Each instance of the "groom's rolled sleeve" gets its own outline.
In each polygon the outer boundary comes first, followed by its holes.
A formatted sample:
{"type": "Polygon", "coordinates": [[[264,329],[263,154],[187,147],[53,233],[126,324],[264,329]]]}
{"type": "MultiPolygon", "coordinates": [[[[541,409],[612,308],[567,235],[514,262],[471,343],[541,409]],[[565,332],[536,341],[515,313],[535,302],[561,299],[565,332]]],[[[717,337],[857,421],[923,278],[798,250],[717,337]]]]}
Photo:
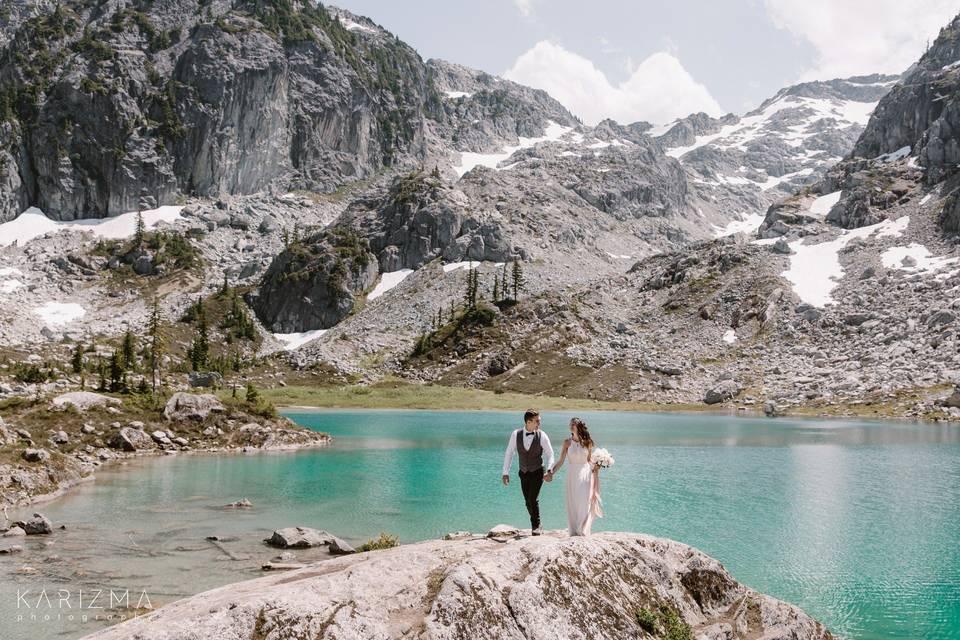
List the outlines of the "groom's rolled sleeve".
{"type": "Polygon", "coordinates": [[[549,471],[553,469],[555,457],[552,445],[549,438],[546,433],[541,432],[542,434],[541,443],[545,453],[547,454],[547,461],[546,470],[549,471]]]}
{"type": "Polygon", "coordinates": [[[503,470],[502,475],[509,475],[513,456],[516,450],[516,431],[511,433],[506,450],[504,458],[503,470]]]}

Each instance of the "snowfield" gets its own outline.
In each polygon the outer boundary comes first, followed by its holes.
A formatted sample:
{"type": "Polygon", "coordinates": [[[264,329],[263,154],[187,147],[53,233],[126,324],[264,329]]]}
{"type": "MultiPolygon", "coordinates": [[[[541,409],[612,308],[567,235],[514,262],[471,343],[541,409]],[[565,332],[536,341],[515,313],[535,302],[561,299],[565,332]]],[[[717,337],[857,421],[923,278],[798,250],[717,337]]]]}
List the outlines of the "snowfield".
{"type": "Polygon", "coordinates": [[[896,269],[912,273],[932,274],[939,280],[948,278],[956,273],[959,269],[945,270],[949,267],[955,267],[960,260],[957,256],[952,258],[933,256],[924,245],[917,243],[912,243],[906,246],[897,246],[889,248],[881,255],[881,262],[884,267],[896,269]]]}
{"type": "Polygon", "coordinates": [[[714,224],[715,233],[715,237],[719,238],[740,233],[753,233],[757,231],[765,219],[765,214],[757,213],[759,214],[749,214],[738,220],[731,221],[724,227],[719,227],[714,224]]]}
{"type": "MultiPolygon", "coordinates": [[[[862,102],[813,98],[789,95],[772,102],[761,111],[746,115],[737,123],[723,126],[718,132],[697,137],[691,145],[669,149],[666,153],[677,159],[703,146],[716,142],[719,147],[746,150],[746,145],[769,133],[780,137],[793,146],[800,146],[803,140],[815,133],[815,124],[826,118],[831,118],[852,124],[866,125],[877,102],[862,102]],[[767,126],[778,112],[790,108],[805,108],[812,112],[801,124],[790,126],[787,131],[777,131],[767,126]]],[[[664,135],[669,129],[661,133],[662,127],[650,131],[654,134],[664,135]]]]}
{"type": "Polygon", "coordinates": [[[866,238],[876,233],[878,237],[896,237],[902,235],[910,219],[905,216],[895,221],[887,220],[877,224],[846,231],[833,240],[807,245],[804,238],[789,244],[794,253],[790,257],[790,267],[781,275],[792,283],[794,291],[801,300],[818,308],[836,302],[831,296],[844,272],[839,259],[839,253],[848,243],[856,238],[866,238]]]}
{"type": "Polygon", "coordinates": [[[373,300],[378,298],[386,293],[398,285],[407,277],[414,272],[412,269],[403,269],[398,271],[382,273],[380,280],[373,290],[367,296],[367,300],[373,300]]]}
{"type": "Polygon", "coordinates": [[[64,303],[50,301],[33,310],[43,321],[48,326],[54,326],[67,324],[85,315],[86,311],[82,306],[76,303],[64,303]]]}
{"type": "MultiPolygon", "coordinates": [[[[109,239],[118,239],[133,236],[136,226],[137,212],[130,212],[111,217],[78,220],[66,222],[50,219],[38,208],[30,207],[14,220],[0,224],[0,246],[10,245],[15,242],[21,245],[45,234],[64,230],[81,232],[88,231],[99,237],[109,239]]],[[[182,206],[163,206],[156,209],[141,211],[147,229],[153,228],[161,222],[171,222],[181,218],[182,206]]]]}
{"type": "Polygon", "coordinates": [[[834,205],[838,203],[841,195],[841,191],[836,191],[816,198],[811,205],[809,210],[811,214],[815,215],[822,218],[826,216],[834,205]]]}
{"type": "Polygon", "coordinates": [[[537,138],[531,138],[519,137],[519,144],[514,146],[507,146],[501,152],[487,153],[461,152],[460,164],[454,168],[460,178],[477,166],[483,166],[498,170],[500,163],[510,158],[516,151],[534,146],[543,142],[558,141],[565,135],[573,130],[571,127],[565,127],[553,121],[548,121],[544,136],[537,138]]]}
{"type": "Polygon", "coordinates": [[[271,334],[277,339],[284,343],[283,349],[289,351],[295,350],[301,347],[307,343],[324,335],[328,331],[325,329],[318,329],[305,332],[284,334],[278,333],[271,334]]]}
{"type": "Polygon", "coordinates": [[[473,269],[479,267],[480,263],[473,261],[467,261],[463,262],[459,262],[444,264],[442,268],[445,273],[448,273],[456,270],[463,269],[473,269]]]}

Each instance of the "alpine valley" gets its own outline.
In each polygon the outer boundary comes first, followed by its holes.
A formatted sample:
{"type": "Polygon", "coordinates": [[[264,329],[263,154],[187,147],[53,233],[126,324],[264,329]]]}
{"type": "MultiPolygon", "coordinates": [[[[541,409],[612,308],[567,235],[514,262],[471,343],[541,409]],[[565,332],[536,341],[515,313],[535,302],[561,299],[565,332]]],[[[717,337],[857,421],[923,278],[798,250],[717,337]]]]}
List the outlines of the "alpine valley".
{"type": "Polygon", "coordinates": [[[946,419],[960,414],[960,396],[951,396],[958,371],[960,164],[960,19],[944,27],[921,59],[901,76],[872,75],[787,86],[750,113],[713,118],[700,112],[670,123],[604,121],[587,127],[547,93],[447,61],[427,59],[369,18],[299,0],[5,1],[0,39],[0,393],[9,399],[100,386],[146,386],[148,327],[157,319],[167,339],[150,370],[167,389],[254,383],[262,388],[424,385],[687,408],[710,405],[778,413],[852,414],[946,419]],[[132,334],[136,344],[120,369],[109,369],[132,334]]]}

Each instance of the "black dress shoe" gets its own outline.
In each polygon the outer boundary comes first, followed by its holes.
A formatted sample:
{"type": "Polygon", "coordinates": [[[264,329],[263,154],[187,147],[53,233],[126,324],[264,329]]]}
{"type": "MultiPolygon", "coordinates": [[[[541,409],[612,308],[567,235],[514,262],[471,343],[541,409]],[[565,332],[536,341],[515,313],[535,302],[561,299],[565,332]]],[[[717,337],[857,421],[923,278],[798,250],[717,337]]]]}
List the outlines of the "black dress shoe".
{"type": "Polygon", "coordinates": [[[535,536],[539,536],[543,534],[543,530],[542,527],[536,527],[538,528],[532,530],[532,535],[535,536]]]}

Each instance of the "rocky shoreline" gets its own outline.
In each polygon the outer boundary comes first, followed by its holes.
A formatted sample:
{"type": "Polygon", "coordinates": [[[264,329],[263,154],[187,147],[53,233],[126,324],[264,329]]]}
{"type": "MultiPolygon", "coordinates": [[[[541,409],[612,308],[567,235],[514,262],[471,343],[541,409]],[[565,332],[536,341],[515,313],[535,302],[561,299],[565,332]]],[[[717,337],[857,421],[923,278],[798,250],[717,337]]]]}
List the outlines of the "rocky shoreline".
{"type": "Polygon", "coordinates": [[[140,458],[164,455],[231,454],[291,450],[327,446],[331,436],[301,427],[286,418],[251,415],[236,407],[229,408],[212,395],[177,393],[164,405],[163,418],[150,411],[138,411],[109,396],[85,392],[70,392],[36,406],[9,412],[5,420],[0,418],[0,496],[0,507],[13,508],[45,502],[58,497],[83,482],[92,480],[96,470],[140,458]],[[44,440],[35,427],[29,430],[24,425],[47,421],[55,423],[55,428],[47,428],[44,440]],[[72,409],[54,409],[59,405],[71,405],[72,409]]]}
{"type": "Polygon", "coordinates": [[[830,640],[834,637],[823,625],[798,608],[755,591],[736,582],[718,561],[684,544],[639,533],[602,533],[589,537],[569,537],[559,531],[533,538],[495,528],[488,537],[468,534],[327,560],[299,569],[214,589],[173,603],[119,625],[87,636],[88,640],[220,640],[277,636],[291,639],[416,638],[424,639],[585,638],[665,637],[694,637],[707,640],[788,637],[809,640],[830,640]]]}

